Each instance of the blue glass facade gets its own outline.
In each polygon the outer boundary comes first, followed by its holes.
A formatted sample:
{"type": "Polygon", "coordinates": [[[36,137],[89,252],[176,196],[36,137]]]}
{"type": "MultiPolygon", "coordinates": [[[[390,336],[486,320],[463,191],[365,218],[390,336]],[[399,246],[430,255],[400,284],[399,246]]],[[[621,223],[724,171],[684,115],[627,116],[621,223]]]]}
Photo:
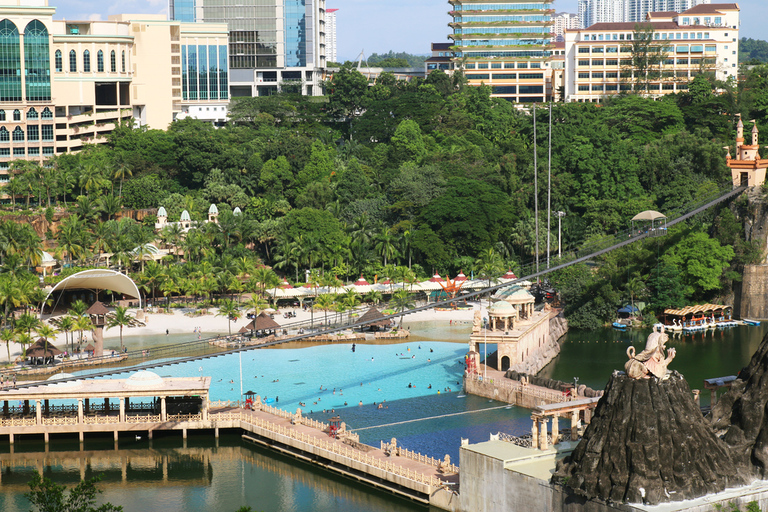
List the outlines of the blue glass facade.
{"type": "Polygon", "coordinates": [[[228,99],[227,58],[227,45],[182,45],[182,100],[228,99]]]}
{"type": "Polygon", "coordinates": [[[14,23],[9,20],[5,19],[0,22],[0,100],[5,102],[12,101],[18,102],[22,100],[21,79],[20,71],[21,67],[20,48],[20,39],[18,30],[14,23]]]}
{"type": "Polygon", "coordinates": [[[303,67],[307,65],[307,38],[306,15],[306,0],[285,0],[284,4],[285,22],[285,63],[286,67],[303,67]]]}
{"type": "Polygon", "coordinates": [[[171,0],[169,3],[169,19],[184,22],[196,22],[195,7],[195,0],[171,0]]]}

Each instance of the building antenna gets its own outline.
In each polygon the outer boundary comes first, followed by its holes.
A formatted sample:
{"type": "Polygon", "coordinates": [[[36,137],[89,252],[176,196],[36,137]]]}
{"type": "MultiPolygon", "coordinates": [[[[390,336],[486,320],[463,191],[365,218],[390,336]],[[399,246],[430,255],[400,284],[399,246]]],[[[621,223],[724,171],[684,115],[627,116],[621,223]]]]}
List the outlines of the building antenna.
{"type": "Polygon", "coordinates": [[[548,183],[547,206],[547,269],[550,269],[550,249],[551,227],[551,169],[552,147],[552,103],[550,100],[549,107],[549,132],[548,165],[548,183]]]}
{"type": "Polygon", "coordinates": [[[534,134],[533,138],[534,146],[534,173],[535,195],[534,201],[535,213],[535,252],[536,272],[539,273],[539,230],[538,207],[538,176],[537,153],[537,137],[536,114],[537,103],[533,103],[533,124],[534,134]]]}

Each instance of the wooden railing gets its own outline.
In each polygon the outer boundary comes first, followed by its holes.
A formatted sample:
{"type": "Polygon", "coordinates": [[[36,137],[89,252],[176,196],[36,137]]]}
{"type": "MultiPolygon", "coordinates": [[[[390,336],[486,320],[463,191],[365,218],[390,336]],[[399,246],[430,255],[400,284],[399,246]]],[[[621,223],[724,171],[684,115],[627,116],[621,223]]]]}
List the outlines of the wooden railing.
{"type": "Polygon", "coordinates": [[[244,421],[255,427],[261,428],[299,441],[359,463],[402,477],[415,482],[433,487],[439,487],[444,484],[439,478],[412,470],[386,460],[382,460],[342,444],[335,443],[279,425],[270,422],[257,417],[252,417],[244,421]]]}

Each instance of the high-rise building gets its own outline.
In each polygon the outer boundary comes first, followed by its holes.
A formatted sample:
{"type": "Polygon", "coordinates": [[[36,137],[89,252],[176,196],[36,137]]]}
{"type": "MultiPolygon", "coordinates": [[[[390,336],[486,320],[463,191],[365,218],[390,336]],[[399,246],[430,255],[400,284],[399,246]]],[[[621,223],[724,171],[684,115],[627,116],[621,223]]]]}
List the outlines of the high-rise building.
{"type": "Polygon", "coordinates": [[[552,36],[552,0],[506,0],[491,4],[479,3],[475,0],[448,0],[453,9],[448,13],[453,17],[450,26],[454,31],[448,36],[453,39],[454,62],[464,70],[469,85],[491,85],[492,95],[514,102],[543,102],[547,96],[545,72],[552,36]]]}
{"type": "Polygon", "coordinates": [[[326,62],[338,62],[337,50],[336,13],[339,9],[326,9],[325,26],[325,39],[326,43],[325,48],[326,62]]]}
{"type": "Polygon", "coordinates": [[[553,18],[553,31],[556,41],[564,41],[563,36],[566,29],[574,29],[579,28],[579,17],[575,14],[562,12],[556,14],[553,18]]]}
{"type": "Polygon", "coordinates": [[[206,25],[167,21],[163,15],[111,15],[108,21],[53,20],[56,8],[48,6],[46,0],[9,0],[0,9],[0,108],[0,183],[8,182],[9,162],[17,158],[41,162],[54,155],[79,151],[87,143],[103,143],[118,124],[128,122],[164,130],[178,116],[195,116],[217,123],[225,123],[228,103],[227,25],[206,25]],[[198,56],[194,61],[183,61],[185,47],[198,56]]]}
{"type": "Polygon", "coordinates": [[[643,22],[649,12],[682,12],[698,5],[709,4],[711,0],[579,0],[579,28],[586,28],[596,23],[629,22],[643,22]]]}
{"type": "Polygon", "coordinates": [[[326,64],[326,53],[325,0],[170,0],[169,16],[187,16],[190,11],[198,23],[227,23],[230,38],[229,57],[230,92],[232,96],[261,96],[271,94],[281,89],[291,88],[306,95],[321,95],[322,71],[326,64]]]}
{"type": "Polygon", "coordinates": [[[579,0],[579,26],[576,28],[584,28],[592,25],[596,23],[604,23],[621,22],[626,21],[626,12],[628,0],[579,0]]]}

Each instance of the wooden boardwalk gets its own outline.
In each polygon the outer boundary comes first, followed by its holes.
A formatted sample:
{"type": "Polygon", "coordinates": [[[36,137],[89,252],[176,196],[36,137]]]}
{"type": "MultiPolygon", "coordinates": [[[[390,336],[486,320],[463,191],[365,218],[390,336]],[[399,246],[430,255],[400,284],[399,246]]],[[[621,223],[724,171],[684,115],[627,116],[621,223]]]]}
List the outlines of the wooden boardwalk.
{"type": "Polygon", "coordinates": [[[244,440],[265,447],[344,476],[412,500],[446,509],[455,501],[459,481],[458,468],[453,464],[407,450],[402,447],[383,445],[375,447],[360,443],[358,435],[341,429],[337,438],[329,436],[329,425],[262,404],[254,404],[255,410],[248,410],[227,402],[208,402],[207,407],[200,414],[167,415],[165,422],[156,414],[133,415],[124,413],[122,421],[119,414],[97,414],[91,417],[84,417],[73,414],[49,416],[35,412],[24,418],[0,418],[0,436],[7,435],[12,447],[15,437],[31,435],[42,436],[47,443],[51,437],[78,436],[81,441],[89,434],[111,432],[116,442],[121,435],[145,435],[151,440],[154,431],[180,431],[185,439],[189,430],[212,430],[217,437],[221,429],[240,429],[244,440]]]}

